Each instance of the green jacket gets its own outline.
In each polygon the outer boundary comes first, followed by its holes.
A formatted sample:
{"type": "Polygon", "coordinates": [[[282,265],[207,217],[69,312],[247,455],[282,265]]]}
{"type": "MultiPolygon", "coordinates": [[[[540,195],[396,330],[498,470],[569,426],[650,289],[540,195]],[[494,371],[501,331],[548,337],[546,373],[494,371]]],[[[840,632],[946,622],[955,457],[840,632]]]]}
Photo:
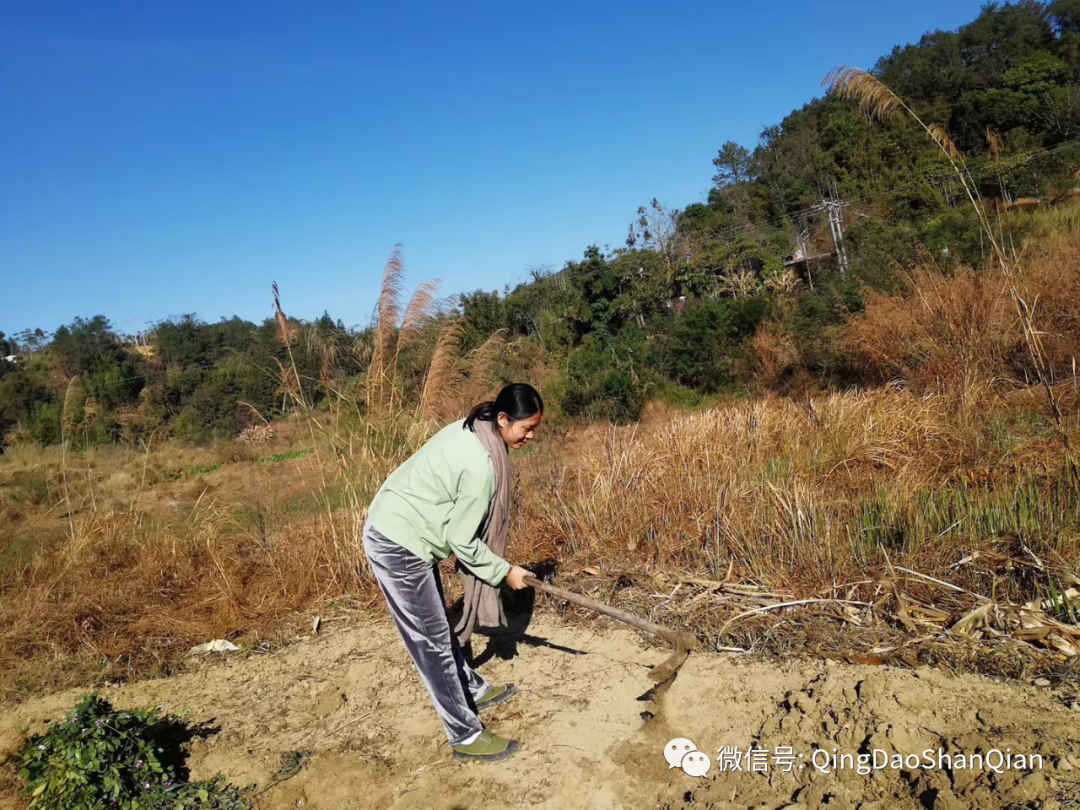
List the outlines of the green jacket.
{"type": "Polygon", "coordinates": [[[455,554],[458,560],[480,579],[492,585],[498,585],[507,575],[510,565],[488,548],[479,535],[480,526],[486,515],[496,487],[493,463],[478,437],[459,420],[443,428],[391,474],[382,485],[370,506],[368,518],[372,526],[386,537],[432,564],[455,554]]]}

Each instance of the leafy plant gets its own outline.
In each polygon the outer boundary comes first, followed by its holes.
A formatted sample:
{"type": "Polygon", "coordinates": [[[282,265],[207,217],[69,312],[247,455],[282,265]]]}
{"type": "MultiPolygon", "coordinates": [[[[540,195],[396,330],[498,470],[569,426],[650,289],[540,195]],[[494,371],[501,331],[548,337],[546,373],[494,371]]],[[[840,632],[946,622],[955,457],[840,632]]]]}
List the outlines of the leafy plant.
{"type": "Polygon", "coordinates": [[[197,465],[190,468],[186,471],[186,475],[192,478],[196,476],[213,472],[221,468],[224,464],[224,461],[209,465],[197,465]]]}
{"type": "Polygon", "coordinates": [[[273,463],[298,459],[311,452],[309,448],[302,450],[284,452],[256,460],[260,463],[273,463]]]}
{"type": "Polygon", "coordinates": [[[119,711],[95,693],[84,697],[62,721],[52,726],[45,734],[30,738],[19,754],[19,776],[26,784],[26,793],[33,797],[29,806],[54,810],[96,810],[100,808],[122,808],[126,810],[160,810],[193,807],[238,810],[249,807],[238,789],[219,777],[192,783],[185,780],[174,732],[185,727],[179,715],[161,715],[157,709],[119,711]]]}

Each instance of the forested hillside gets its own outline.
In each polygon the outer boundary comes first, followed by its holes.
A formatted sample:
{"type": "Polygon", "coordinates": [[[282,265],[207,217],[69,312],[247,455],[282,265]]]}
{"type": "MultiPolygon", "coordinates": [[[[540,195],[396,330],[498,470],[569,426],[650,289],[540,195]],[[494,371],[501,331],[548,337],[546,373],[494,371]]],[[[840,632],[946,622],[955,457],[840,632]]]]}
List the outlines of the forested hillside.
{"type": "MultiPolygon", "coordinates": [[[[849,101],[827,93],[762,132],[758,144],[740,145],[718,136],[712,189],[705,202],[653,201],[640,208],[623,247],[606,252],[593,245],[558,272],[542,274],[517,288],[463,293],[442,309],[433,305],[434,289],[423,288],[401,317],[416,334],[394,359],[404,392],[419,390],[440,331],[455,316],[468,318],[453,335],[464,354],[503,329],[504,376],[535,374],[565,416],[635,420],[650,395],[691,403],[703,396],[767,387],[787,391],[882,380],[889,370],[865,361],[845,337],[848,321],[876,293],[908,290],[907,268],[919,262],[951,274],[960,266],[980,267],[989,255],[981,230],[946,156],[910,117],[882,125],[849,101]]],[[[312,404],[331,390],[364,404],[364,378],[375,350],[373,328],[351,328],[326,313],[313,322],[293,322],[298,339],[283,346],[273,317],[258,325],[235,318],[208,324],[192,314],[162,322],[140,336],[119,335],[103,314],[55,328],[0,336],[0,434],[9,445],[22,439],[55,444],[64,434],[76,445],[139,440],[159,431],[194,440],[233,434],[278,414],[293,401],[282,385],[281,364],[296,364],[305,400],[312,404]]],[[[1077,186],[1080,163],[1080,0],[987,5],[977,19],[956,31],[928,33],[916,44],[896,48],[873,67],[873,74],[903,98],[923,121],[940,124],[967,156],[969,171],[1012,248],[1019,249],[1039,221],[1032,209],[1065,208],[1077,186]]]]}

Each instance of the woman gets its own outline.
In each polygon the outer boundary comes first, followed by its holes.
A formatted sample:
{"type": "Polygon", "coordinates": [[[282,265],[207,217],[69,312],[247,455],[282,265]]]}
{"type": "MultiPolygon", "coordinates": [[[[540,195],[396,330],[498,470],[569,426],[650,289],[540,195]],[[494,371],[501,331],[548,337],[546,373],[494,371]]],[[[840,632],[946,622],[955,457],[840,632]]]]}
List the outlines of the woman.
{"type": "Polygon", "coordinates": [[[503,623],[496,587],[504,581],[515,591],[527,587],[523,579],[533,573],[503,560],[510,507],[508,449],[521,449],[532,437],[543,416],[543,402],[538,392],[528,384],[512,384],[502,389],[495,400],[478,404],[467,418],[444,427],[387,478],[371,504],[363,536],[365,552],[408,651],[434,703],[456,758],[498,760],[514,755],[521,744],[484,729],[477,712],[504,702],[517,692],[513,684],[490,685],[467,665],[460,649],[478,618],[483,626],[503,623]],[[465,571],[465,613],[454,634],[450,633],[437,562],[453,553],[465,571]]]}

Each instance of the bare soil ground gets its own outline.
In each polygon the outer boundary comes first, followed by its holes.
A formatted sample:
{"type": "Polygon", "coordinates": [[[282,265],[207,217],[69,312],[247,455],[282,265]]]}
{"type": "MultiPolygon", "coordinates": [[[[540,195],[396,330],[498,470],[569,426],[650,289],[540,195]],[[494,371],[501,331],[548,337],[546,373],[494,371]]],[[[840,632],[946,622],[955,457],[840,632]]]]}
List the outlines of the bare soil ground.
{"type": "MultiPolygon", "coordinates": [[[[481,673],[494,682],[517,682],[521,694],[486,717],[489,727],[524,740],[520,754],[503,763],[463,763],[453,760],[434,712],[393,627],[386,619],[329,623],[320,635],[268,655],[208,661],[177,677],[104,688],[103,693],[118,707],[158,705],[169,711],[189,710],[192,724],[206,724],[207,734],[190,743],[189,765],[194,779],[223,772],[233,783],[268,785],[289,752],[312,751],[307,767],[258,796],[262,810],[379,808],[622,807],[799,808],[1046,808],[1080,806],[1080,707],[1073,692],[923,668],[914,671],[805,659],[780,662],[703,653],[693,653],[675,680],[646,699],[648,667],[664,659],[668,650],[643,645],[640,636],[604,621],[583,629],[541,616],[511,650],[493,656],[477,641],[481,673]],[[866,777],[850,770],[827,774],[810,767],[814,747],[854,754],[869,748],[914,755],[928,748],[968,754],[993,749],[1043,757],[1045,767],[1032,771],[884,769],[866,777]],[[692,777],[664,762],[663,747],[673,737],[689,738],[714,761],[708,776],[692,777]],[[716,762],[718,748],[730,745],[744,751],[753,744],[769,751],[767,772],[721,772],[716,762]],[[797,759],[789,774],[775,766],[775,749],[790,745],[797,759]]],[[[71,706],[80,692],[70,691],[37,698],[4,711],[0,726],[0,752],[6,759],[4,785],[12,787],[10,755],[22,741],[21,727],[37,732],[71,706]]],[[[26,807],[24,798],[0,797],[2,810],[26,807]]]]}

